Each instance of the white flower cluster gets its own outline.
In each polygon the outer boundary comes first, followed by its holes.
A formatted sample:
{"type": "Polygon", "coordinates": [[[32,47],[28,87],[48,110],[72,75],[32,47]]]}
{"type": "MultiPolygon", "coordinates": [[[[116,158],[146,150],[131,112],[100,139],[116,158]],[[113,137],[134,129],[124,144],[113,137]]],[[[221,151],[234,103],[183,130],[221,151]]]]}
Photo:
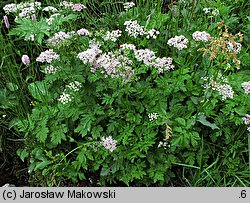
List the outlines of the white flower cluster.
{"type": "Polygon", "coordinates": [[[25,37],[25,41],[34,41],[35,37],[35,34],[31,33],[26,39],[25,37]]]}
{"type": "Polygon", "coordinates": [[[122,31],[118,30],[113,30],[112,32],[108,31],[106,33],[103,37],[104,40],[106,41],[110,40],[114,42],[116,42],[119,36],[120,37],[122,35],[122,31]]]}
{"type": "Polygon", "coordinates": [[[49,12],[50,10],[53,14],[54,13],[58,11],[58,9],[52,6],[46,6],[48,7],[44,7],[43,10],[44,11],[49,12]]]}
{"type": "Polygon", "coordinates": [[[48,66],[47,65],[44,69],[44,72],[47,74],[55,74],[57,71],[59,67],[55,67],[51,65],[48,66]]]}
{"type": "Polygon", "coordinates": [[[15,13],[16,13],[20,11],[21,11],[26,8],[30,8],[32,10],[36,10],[36,9],[40,10],[41,8],[41,2],[24,2],[17,4],[13,3],[5,5],[3,8],[3,10],[4,10],[6,14],[15,13]]]}
{"type": "Polygon", "coordinates": [[[37,62],[41,62],[43,63],[45,62],[50,63],[54,60],[59,60],[60,56],[59,58],[59,55],[54,52],[53,49],[48,49],[50,50],[46,50],[45,52],[42,52],[36,60],[37,62]]]}
{"type": "Polygon", "coordinates": [[[62,43],[67,43],[67,39],[69,39],[73,36],[75,35],[75,31],[70,32],[66,33],[66,32],[61,31],[57,33],[56,32],[54,36],[48,39],[48,43],[53,46],[56,46],[62,43]]]}
{"type": "Polygon", "coordinates": [[[130,21],[125,21],[124,25],[126,26],[125,31],[129,33],[127,34],[130,36],[132,36],[136,38],[139,36],[145,35],[146,33],[144,29],[144,26],[139,25],[137,21],[138,20],[128,20],[130,21]]]}
{"type": "Polygon", "coordinates": [[[139,25],[137,21],[138,20],[128,20],[130,21],[125,21],[124,25],[126,26],[125,30],[128,34],[130,36],[137,38],[138,36],[142,36],[146,35],[147,40],[148,39],[151,38],[155,39],[158,37],[156,36],[160,34],[160,32],[154,29],[151,29],[147,31],[145,30],[144,26],[139,25]]]}
{"type": "Polygon", "coordinates": [[[215,16],[219,15],[219,10],[218,9],[214,9],[214,10],[211,8],[203,8],[203,10],[205,13],[206,14],[213,14],[211,15],[215,16]]]}
{"type": "Polygon", "coordinates": [[[236,42],[235,44],[231,43],[232,42],[227,42],[228,47],[227,45],[228,51],[233,52],[239,53],[241,50],[242,45],[241,44],[236,42]]]}
{"type": "Polygon", "coordinates": [[[111,136],[104,138],[103,136],[101,140],[102,140],[101,143],[105,148],[111,152],[112,152],[116,149],[117,141],[115,140],[113,140],[112,136],[111,136]]]}
{"type": "Polygon", "coordinates": [[[63,92],[62,95],[59,96],[58,101],[59,101],[63,104],[66,104],[70,102],[71,100],[72,102],[72,98],[71,95],[63,92]]]}
{"type": "Polygon", "coordinates": [[[83,6],[85,5],[79,3],[75,4],[71,2],[65,1],[64,1],[60,3],[60,7],[61,6],[65,8],[69,8],[73,10],[73,11],[77,11],[80,12],[81,10],[86,8],[86,6],[83,6]]]}
{"type": "Polygon", "coordinates": [[[88,64],[93,65],[93,64],[95,61],[98,54],[102,53],[102,51],[99,47],[98,45],[90,45],[89,49],[85,50],[87,51],[80,52],[77,56],[84,64],[88,64]]]}
{"type": "Polygon", "coordinates": [[[250,81],[246,82],[243,82],[241,85],[243,88],[245,92],[245,94],[249,94],[250,92],[250,81]]]}
{"type": "Polygon", "coordinates": [[[158,73],[163,73],[164,71],[168,71],[172,69],[174,69],[174,65],[172,65],[172,58],[168,57],[164,57],[162,58],[156,57],[155,53],[152,51],[148,49],[141,49],[139,50],[135,50],[134,53],[137,60],[140,61],[144,62],[144,64],[149,66],[156,67],[158,73]]]}
{"type": "Polygon", "coordinates": [[[250,115],[248,114],[246,114],[242,119],[244,123],[244,124],[248,126],[247,128],[247,132],[248,130],[250,133],[250,115]]]}
{"type": "Polygon", "coordinates": [[[103,68],[101,72],[107,77],[109,76],[112,78],[117,78],[121,76],[124,80],[128,80],[134,75],[134,71],[130,66],[133,62],[126,56],[118,52],[116,53],[110,52],[100,55],[96,60],[95,66],[90,70],[93,72],[94,72],[99,68],[103,68]]]}
{"type": "Polygon", "coordinates": [[[147,36],[146,37],[147,39],[151,38],[155,39],[158,37],[156,36],[160,34],[160,32],[154,29],[150,29],[152,30],[147,31],[147,36]]]}
{"type": "MultiPolygon", "coordinates": [[[[218,91],[221,96],[222,96],[222,100],[226,100],[227,98],[231,98],[232,100],[234,93],[234,91],[233,91],[231,86],[229,84],[225,84],[229,82],[228,81],[227,78],[225,78],[220,74],[218,74],[217,78],[222,82],[216,82],[215,80],[211,79],[209,83],[202,86],[205,88],[211,88],[216,91],[218,91]]],[[[209,79],[208,77],[204,77],[203,80],[208,81],[209,79]]]]}
{"type": "Polygon", "coordinates": [[[57,16],[60,16],[62,14],[56,13],[54,14],[52,14],[48,19],[47,17],[46,22],[49,24],[47,25],[51,25],[57,16]]]}
{"type": "Polygon", "coordinates": [[[168,143],[165,141],[160,141],[158,145],[158,148],[164,147],[162,148],[167,149],[167,147],[169,147],[168,143]]]}
{"type": "Polygon", "coordinates": [[[169,46],[172,46],[178,49],[179,50],[183,50],[181,49],[187,48],[188,40],[188,39],[184,37],[186,36],[181,35],[180,36],[176,36],[172,38],[169,39],[167,43],[169,46]]]}
{"type": "Polygon", "coordinates": [[[135,51],[136,50],[136,46],[133,44],[122,44],[121,46],[120,44],[120,49],[123,50],[128,49],[132,51],[135,51]]]}
{"type": "Polygon", "coordinates": [[[84,28],[82,28],[78,30],[77,31],[76,33],[81,36],[90,36],[90,32],[86,29],[84,28]]]}
{"type": "Polygon", "coordinates": [[[75,92],[79,91],[81,86],[82,86],[80,82],[76,81],[72,81],[74,82],[68,83],[70,84],[66,86],[66,87],[75,92]]]}
{"type": "Polygon", "coordinates": [[[202,41],[206,42],[210,40],[211,39],[210,34],[206,33],[208,32],[202,31],[197,31],[193,33],[192,36],[195,41],[202,41]]]}
{"type": "Polygon", "coordinates": [[[216,90],[220,92],[218,93],[222,96],[222,100],[226,100],[227,98],[231,98],[232,100],[234,93],[234,91],[233,91],[231,86],[227,84],[220,84],[218,85],[216,90]]]}
{"type": "Polygon", "coordinates": [[[18,13],[18,17],[17,15],[16,20],[19,16],[19,18],[31,18],[31,16],[35,14],[36,10],[40,10],[41,8],[41,2],[23,2],[25,3],[13,4],[15,3],[5,5],[3,8],[6,14],[13,13],[15,14],[18,13]]]}
{"type": "Polygon", "coordinates": [[[159,113],[150,113],[149,115],[148,113],[149,120],[152,121],[157,119],[159,115],[157,114],[159,113]]]}
{"type": "Polygon", "coordinates": [[[131,8],[135,6],[135,3],[133,2],[127,2],[123,4],[125,10],[127,11],[131,8]]]}

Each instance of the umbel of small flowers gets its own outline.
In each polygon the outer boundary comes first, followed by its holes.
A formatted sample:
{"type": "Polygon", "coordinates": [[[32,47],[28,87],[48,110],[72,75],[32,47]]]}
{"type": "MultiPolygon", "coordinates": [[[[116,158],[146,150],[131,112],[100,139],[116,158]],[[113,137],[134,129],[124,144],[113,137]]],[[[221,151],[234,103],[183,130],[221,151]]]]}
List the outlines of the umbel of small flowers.
{"type": "Polygon", "coordinates": [[[221,95],[223,101],[227,99],[227,98],[231,98],[232,99],[234,95],[234,92],[231,86],[228,84],[228,80],[219,73],[217,77],[218,80],[220,80],[220,82],[215,81],[212,77],[209,81],[209,79],[208,77],[204,77],[203,80],[208,81],[210,82],[202,86],[205,88],[212,88],[214,90],[219,92],[219,95],[221,95]]]}
{"type": "Polygon", "coordinates": [[[59,58],[59,55],[54,52],[53,49],[49,49],[49,50],[44,51],[46,52],[41,52],[41,53],[37,59],[36,60],[37,62],[41,62],[43,63],[45,62],[50,63],[54,60],[59,60],[60,56],[59,58]]]}
{"type": "Polygon", "coordinates": [[[149,120],[152,121],[157,119],[159,115],[157,114],[159,113],[150,113],[149,115],[148,113],[149,120]]]}
{"type": "Polygon", "coordinates": [[[245,92],[245,94],[249,94],[250,92],[250,81],[246,82],[243,82],[241,85],[243,88],[245,92]]]}
{"type": "Polygon", "coordinates": [[[75,92],[79,91],[81,86],[82,86],[80,82],[76,81],[72,81],[74,82],[70,82],[69,85],[65,86],[68,88],[74,92],[75,92]]]}
{"type": "Polygon", "coordinates": [[[55,67],[51,65],[48,66],[47,65],[44,69],[44,72],[47,74],[55,74],[57,71],[59,67],[55,67]]]}
{"type": "Polygon", "coordinates": [[[70,102],[71,100],[72,102],[72,96],[70,94],[63,92],[62,95],[59,96],[58,101],[59,101],[63,104],[66,104],[70,102]]]}
{"type": "Polygon", "coordinates": [[[101,143],[105,148],[111,152],[112,152],[116,149],[117,141],[115,140],[113,140],[112,136],[109,136],[105,138],[103,137],[102,136],[101,143]]]}
{"type": "Polygon", "coordinates": [[[193,33],[192,36],[195,41],[202,41],[206,42],[210,40],[211,38],[210,34],[206,33],[208,32],[202,31],[197,31],[193,33]]]}
{"type": "Polygon", "coordinates": [[[105,41],[112,40],[110,41],[116,42],[119,36],[120,37],[122,34],[123,33],[119,30],[112,30],[114,31],[109,32],[111,31],[107,31],[107,32],[103,38],[105,41]]]}
{"type": "Polygon", "coordinates": [[[176,36],[172,38],[169,39],[167,43],[169,46],[172,46],[178,49],[179,50],[181,50],[187,48],[188,40],[188,39],[184,37],[186,36],[181,35],[180,36],[176,36]]]}
{"type": "Polygon", "coordinates": [[[127,2],[123,4],[125,10],[127,11],[131,8],[135,6],[135,3],[133,2],[127,2]]]}

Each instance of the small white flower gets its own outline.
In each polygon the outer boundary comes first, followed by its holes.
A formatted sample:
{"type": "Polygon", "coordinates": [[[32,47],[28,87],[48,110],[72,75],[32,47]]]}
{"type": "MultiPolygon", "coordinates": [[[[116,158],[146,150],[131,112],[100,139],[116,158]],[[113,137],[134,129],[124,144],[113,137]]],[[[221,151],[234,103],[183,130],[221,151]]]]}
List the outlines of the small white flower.
{"type": "Polygon", "coordinates": [[[125,10],[127,11],[131,8],[135,6],[135,3],[133,2],[127,2],[123,4],[125,10]]]}
{"type": "Polygon", "coordinates": [[[80,82],[76,81],[72,82],[68,84],[70,85],[65,86],[67,87],[71,90],[75,92],[79,91],[81,86],[82,86],[80,82]]]}
{"type": "Polygon", "coordinates": [[[122,33],[120,30],[115,30],[111,32],[109,31],[108,30],[104,37],[102,38],[106,41],[111,40],[111,41],[116,42],[119,36],[120,37],[122,33]]]}
{"type": "Polygon", "coordinates": [[[53,12],[57,12],[58,11],[55,7],[51,6],[46,6],[48,7],[43,8],[43,11],[49,12],[49,11],[53,12]]]}
{"type": "Polygon", "coordinates": [[[150,113],[149,115],[148,113],[149,120],[152,121],[157,119],[159,115],[157,114],[159,113],[150,113]]]}
{"type": "Polygon", "coordinates": [[[62,96],[61,94],[58,100],[59,101],[63,104],[65,104],[71,101],[72,101],[71,95],[63,92],[62,96]]]}
{"type": "Polygon", "coordinates": [[[55,67],[51,65],[48,65],[50,66],[45,67],[44,72],[47,74],[55,74],[56,72],[59,67],[55,67]]]}
{"type": "Polygon", "coordinates": [[[128,32],[129,37],[130,36],[132,36],[136,38],[139,36],[141,36],[147,33],[145,32],[144,27],[144,26],[139,25],[137,21],[138,20],[128,20],[130,21],[125,21],[124,25],[126,26],[125,31],[128,32]]]}

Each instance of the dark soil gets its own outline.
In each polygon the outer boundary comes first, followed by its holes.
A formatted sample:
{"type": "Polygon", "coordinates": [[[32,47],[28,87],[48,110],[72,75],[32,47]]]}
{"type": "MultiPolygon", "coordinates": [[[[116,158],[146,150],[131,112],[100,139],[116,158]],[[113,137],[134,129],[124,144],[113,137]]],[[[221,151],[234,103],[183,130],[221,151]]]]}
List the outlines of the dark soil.
{"type": "Polygon", "coordinates": [[[21,159],[17,156],[16,151],[20,146],[20,143],[16,143],[15,141],[6,140],[5,147],[1,153],[0,151],[0,187],[7,183],[10,184],[17,186],[28,186],[28,173],[27,164],[21,161],[21,159]]]}

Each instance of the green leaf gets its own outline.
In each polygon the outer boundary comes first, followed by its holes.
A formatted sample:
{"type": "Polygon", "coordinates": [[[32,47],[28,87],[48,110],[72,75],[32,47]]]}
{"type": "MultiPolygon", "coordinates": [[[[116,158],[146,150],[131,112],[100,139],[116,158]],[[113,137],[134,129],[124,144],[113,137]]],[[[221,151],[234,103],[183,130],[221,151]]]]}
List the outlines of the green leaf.
{"type": "Polygon", "coordinates": [[[44,81],[37,81],[35,82],[30,84],[28,87],[29,90],[31,95],[36,99],[40,101],[45,101],[48,96],[48,90],[46,85],[44,81]]]}
{"type": "Polygon", "coordinates": [[[18,86],[15,84],[10,82],[6,84],[7,88],[11,91],[13,92],[14,91],[18,90],[18,86]]]}
{"type": "Polygon", "coordinates": [[[18,149],[17,152],[18,155],[23,162],[25,161],[23,160],[27,157],[28,157],[29,154],[26,149],[18,149]]]}
{"type": "Polygon", "coordinates": [[[98,126],[94,126],[91,132],[92,135],[94,139],[99,138],[101,133],[102,131],[103,133],[103,129],[99,124],[98,126]]]}
{"type": "Polygon", "coordinates": [[[88,115],[84,115],[82,119],[81,117],[81,121],[79,125],[74,131],[74,132],[79,133],[77,132],[81,133],[82,137],[84,137],[89,132],[91,128],[92,120],[90,116],[88,115]]]}
{"type": "Polygon", "coordinates": [[[42,121],[38,122],[38,127],[37,125],[33,133],[37,138],[40,142],[45,143],[45,141],[47,137],[49,130],[46,126],[47,122],[47,119],[43,119],[42,121]]]}
{"type": "Polygon", "coordinates": [[[34,170],[42,169],[49,165],[51,163],[46,159],[41,162],[38,162],[36,165],[34,170]]]}
{"type": "Polygon", "coordinates": [[[180,124],[184,126],[186,126],[186,122],[185,119],[179,117],[179,118],[174,119],[180,124]]]}
{"type": "Polygon", "coordinates": [[[205,114],[201,114],[198,118],[198,120],[196,121],[198,121],[204,125],[209,127],[213,129],[213,130],[218,129],[220,128],[216,125],[217,124],[211,123],[208,121],[207,121],[205,116],[203,115],[205,114]]]}
{"type": "Polygon", "coordinates": [[[51,140],[52,144],[56,145],[61,144],[61,140],[66,140],[66,138],[65,134],[67,131],[68,130],[65,124],[61,124],[63,125],[55,126],[53,129],[53,130],[51,134],[51,140]]]}

